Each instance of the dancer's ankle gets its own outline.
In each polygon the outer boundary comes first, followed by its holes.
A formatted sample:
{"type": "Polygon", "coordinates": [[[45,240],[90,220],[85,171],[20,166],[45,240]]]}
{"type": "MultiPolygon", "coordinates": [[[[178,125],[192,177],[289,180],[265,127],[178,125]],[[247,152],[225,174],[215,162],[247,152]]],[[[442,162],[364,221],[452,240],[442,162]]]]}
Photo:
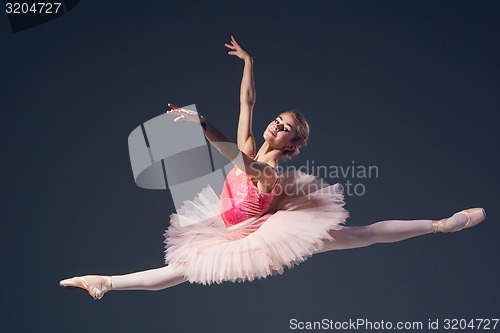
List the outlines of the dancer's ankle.
{"type": "Polygon", "coordinates": [[[439,232],[455,232],[460,230],[464,228],[468,221],[469,220],[467,215],[463,213],[457,213],[450,217],[439,220],[432,220],[432,230],[434,233],[439,232]]]}

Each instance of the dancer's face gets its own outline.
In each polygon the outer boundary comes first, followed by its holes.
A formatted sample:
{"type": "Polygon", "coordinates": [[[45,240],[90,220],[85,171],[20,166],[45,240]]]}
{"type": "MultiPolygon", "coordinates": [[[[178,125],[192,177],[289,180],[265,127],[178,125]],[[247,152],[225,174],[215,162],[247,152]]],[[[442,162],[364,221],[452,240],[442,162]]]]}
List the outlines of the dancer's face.
{"type": "Polygon", "coordinates": [[[294,117],[286,113],[282,113],[269,123],[263,135],[264,139],[269,143],[271,147],[278,149],[286,149],[290,150],[298,147],[291,141],[296,135],[297,124],[294,117]]]}

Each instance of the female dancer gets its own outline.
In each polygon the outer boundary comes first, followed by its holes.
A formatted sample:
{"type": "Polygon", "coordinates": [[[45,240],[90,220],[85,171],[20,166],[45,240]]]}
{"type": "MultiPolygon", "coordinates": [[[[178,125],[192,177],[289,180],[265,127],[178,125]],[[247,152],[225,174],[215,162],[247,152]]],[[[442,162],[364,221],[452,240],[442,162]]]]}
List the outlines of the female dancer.
{"type": "Polygon", "coordinates": [[[343,207],[344,199],[339,184],[329,185],[318,178],[298,171],[281,175],[277,170],[279,158],[290,159],[300,152],[299,148],[306,145],[309,137],[309,125],[302,114],[293,110],[282,113],[268,124],[263,134],[265,141],[257,152],[251,128],[255,93],[253,75],[253,60],[231,35],[231,44],[225,44],[231,54],[245,61],[240,94],[240,113],[238,127],[237,147],[200,114],[168,104],[173,109],[166,113],[177,116],[174,121],[189,121],[200,122],[207,138],[223,155],[235,165],[226,177],[220,199],[208,184],[193,201],[189,201],[170,217],[170,225],[165,234],[166,252],[165,258],[167,265],[159,268],[122,275],[105,276],[91,275],[76,277],[60,281],[61,287],[84,289],[95,299],[100,299],[109,290],[160,290],[186,282],[208,284],[226,281],[250,281],[276,274],[282,274],[285,266],[290,268],[316,253],[334,250],[362,247],[377,243],[395,242],[420,235],[436,232],[453,232],[476,225],[486,218],[484,208],[474,208],[461,211],[448,218],[437,220],[391,220],[378,222],[370,225],[347,227],[343,225],[349,214],[343,207]],[[184,218],[189,224],[181,223],[184,218]]]}

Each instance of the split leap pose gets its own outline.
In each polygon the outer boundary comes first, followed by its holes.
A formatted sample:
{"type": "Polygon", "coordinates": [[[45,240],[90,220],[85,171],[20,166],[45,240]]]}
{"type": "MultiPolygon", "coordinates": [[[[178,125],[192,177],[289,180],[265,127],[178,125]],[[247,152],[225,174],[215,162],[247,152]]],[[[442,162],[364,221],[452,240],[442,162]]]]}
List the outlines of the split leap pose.
{"type": "Polygon", "coordinates": [[[218,196],[209,185],[199,192],[193,201],[188,201],[174,214],[170,215],[170,225],[165,233],[165,266],[158,268],[122,275],[105,276],[101,275],[84,275],[60,281],[61,287],[85,289],[94,299],[100,299],[109,290],[160,290],[186,282],[206,284],[252,280],[283,273],[285,267],[291,267],[304,261],[313,254],[327,251],[364,247],[372,244],[396,242],[416,236],[437,232],[454,232],[477,225],[487,217],[483,208],[473,208],[461,211],[448,218],[437,220],[426,219],[416,220],[387,220],[363,226],[343,226],[350,213],[344,209],[344,198],[339,184],[329,185],[318,178],[299,171],[282,174],[277,170],[279,159],[290,159],[300,152],[298,148],[306,146],[309,136],[309,126],[303,114],[295,110],[282,112],[268,124],[263,134],[264,142],[257,151],[252,130],[252,113],[256,97],[253,74],[253,58],[231,37],[231,44],[225,44],[231,54],[243,60],[244,66],[240,95],[240,111],[237,136],[237,147],[199,113],[169,105],[171,109],[167,114],[177,116],[174,121],[192,121],[200,123],[206,137],[234,166],[225,179],[222,193],[218,196]]]}

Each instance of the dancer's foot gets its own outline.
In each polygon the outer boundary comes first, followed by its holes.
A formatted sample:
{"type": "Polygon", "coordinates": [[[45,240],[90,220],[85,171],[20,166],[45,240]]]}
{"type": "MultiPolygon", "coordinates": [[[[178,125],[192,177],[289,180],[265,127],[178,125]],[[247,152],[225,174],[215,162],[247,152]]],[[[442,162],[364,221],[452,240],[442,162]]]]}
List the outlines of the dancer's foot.
{"type": "Polygon", "coordinates": [[[486,214],[484,208],[472,208],[470,209],[464,210],[454,214],[452,217],[444,219],[438,220],[433,220],[432,227],[434,232],[454,232],[477,225],[481,222],[486,218],[486,214]]]}
{"type": "Polygon", "coordinates": [[[102,298],[106,292],[112,289],[112,283],[111,276],[88,275],[80,277],[74,277],[69,279],[61,280],[59,285],[64,288],[69,289],[73,289],[77,288],[86,290],[89,294],[92,297],[96,300],[102,298]]]}

